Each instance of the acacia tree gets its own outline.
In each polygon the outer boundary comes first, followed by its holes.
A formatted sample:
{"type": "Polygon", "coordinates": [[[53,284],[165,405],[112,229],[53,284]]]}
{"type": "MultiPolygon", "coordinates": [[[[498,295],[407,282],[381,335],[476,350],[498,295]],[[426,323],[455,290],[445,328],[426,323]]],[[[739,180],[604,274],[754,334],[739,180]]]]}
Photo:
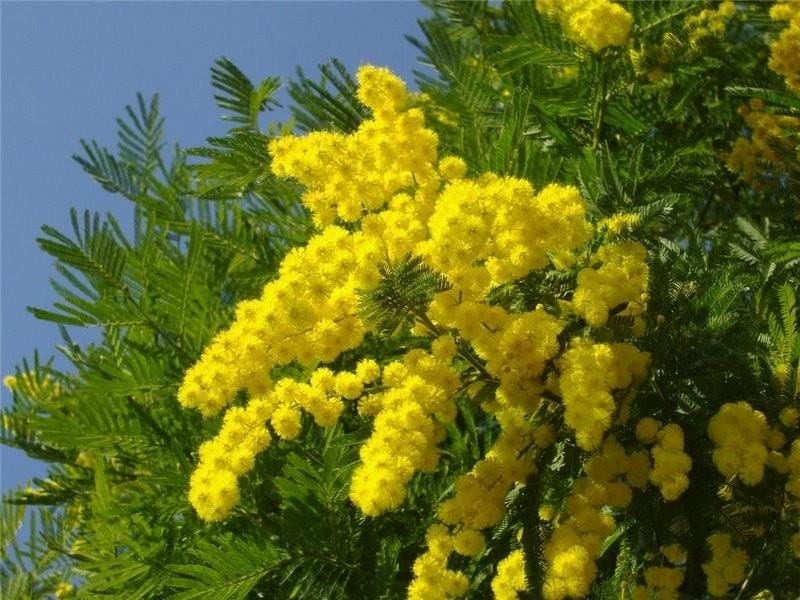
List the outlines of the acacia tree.
{"type": "Polygon", "coordinates": [[[101,186],[132,201],[135,227],[130,238],[111,216],[73,213],[72,233],[45,227],[39,245],[57,261],[59,304],[31,312],[60,326],[70,370],[59,370],[33,356],[7,382],[15,400],[3,418],[3,441],[49,463],[48,477],[4,497],[2,577],[6,597],[349,598],[642,598],[795,597],[800,587],[800,464],[797,325],[800,21],[797,3],[540,1],[535,3],[433,2],[416,46],[429,69],[418,73],[416,94],[386,69],[365,66],[353,78],[338,61],[321,66],[318,81],[299,73],[288,85],[293,119],[261,130],[258,119],[273,106],[277,79],[253,83],[225,58],[212,67],[212,85],[233,129],[202,147],[165,153],[157,97],[127,108],[116,153],[88,142],[76,160],[101,186]],[[84,347],[71,340],[66,327],[98,327],[102,338],[84,347]],[[36,519],[29,541],[13,539],[27,509],[36,519]]]}

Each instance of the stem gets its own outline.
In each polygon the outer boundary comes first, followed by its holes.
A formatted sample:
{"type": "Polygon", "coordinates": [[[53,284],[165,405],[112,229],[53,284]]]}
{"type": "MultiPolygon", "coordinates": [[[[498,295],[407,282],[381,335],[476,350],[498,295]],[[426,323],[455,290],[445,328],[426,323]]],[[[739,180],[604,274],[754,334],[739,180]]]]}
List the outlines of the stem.
{"type": "Polygon", "coordinates": [[[593,114],[594,128],[592,142],[592,149],[598,148],[602,133],[602,127],[606,106],[607,82],[607,74],[608,72],[606,60],[601,56],[598,66],[599,71],[593,109],[593,114]]]}

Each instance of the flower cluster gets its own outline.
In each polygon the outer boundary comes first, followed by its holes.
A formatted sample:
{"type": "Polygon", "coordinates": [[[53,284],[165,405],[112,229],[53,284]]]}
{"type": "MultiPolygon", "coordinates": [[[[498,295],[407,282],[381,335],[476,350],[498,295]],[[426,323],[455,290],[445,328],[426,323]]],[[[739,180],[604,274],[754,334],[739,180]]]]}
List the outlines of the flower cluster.
{"type": "Polygon", "coordinates": [[[707,578],[707,590],[710,595],[717,597],[724,597],[728,592],[731,585],[739,584],[744,580],[748,557],[747,553],[743,550],[733,547],[730,535],[717,533],[708,537],[707,541],[712,553],[710,561],[701,566],[707,578]]]}
{"type": "Polygon", "coordinates": [[[790,428],[796,427],[800,422],[800,410],[796,408],[792,407],[786,407],[780,411],[779,418],[781,422],[785,427],[790,428]]]}
{"type": "Polygon", "coordinates": [[[246,408],[236,407],[226,412],[221,430],[215,438],[204,443],[199,449],[200,461],[190,480],[189,500],[201,518],[208,521],[218,521],[225,518],[239,499],[239,488],[237,478],[253,468],[256,455],[268,447],[272,438],[265,426],[265,421],[275,413],[276,406],[269,397],[252,400],[246,408]]]}
{"type": "Polygon", "coordinates": [[[733,0],[722,0],[715,9],[704,9],[694,15],[689,16],[684,23],[691,29],[690,36],[690,41],[694,42],[711,35],[721,35],[725,33],[727,21],[737,12],[736,6],[733,0]]]}
{"type": "Polygon", "coordinates": [[[536,0],[536,8],[546,15],[557,20],[568,37],[578,44],[589,47],[593,52],[597,53],[611,46],[622,46],[628,39],[634,17],[621,6],[609,0],[536,0]]]}
{"type": "Polygon", "coordinates": [[[684,572],[680,569],[665,567],[648,567],[644,573],[646,586],[636,586],[633,591],[632,600],[679,600],[679,595],[678,590],[683,583],[684,579],[684,572]]]}
{"type": "Polygon", "coordinates": [[[769,68],[785,78],[786,85],[793,92],[800,93],[800,0],[782,0],[774,5],[770,11],[771,18],[776,21],[788,21],[788,25],[783,29],[778,37],[770,45],[771,54],[768,64],[769,68]]]}
{"type": "Polygon", "coordinates": [[[640,488],[646,486],[649,461],[646,452],[637,452],[627,455],[623,447],[612,437],[608,437],[599,452],[591,457],[584,466],[586,476],[575,481],[564,505],[564,512],[544,548],[544,556],[547,562],[543,591],[546,600],[561,600],[565,598],[580,598],[587,594],[597,573],[596,558],[603,539],[615,529],[616,523],[612,515],[602,510],[604,506],[623,508],[632,501],[632,486],[640,488]]]}
{"type": "Polygon", "coordinates": [[[661,547],[661,552],[669,562],[675,565],[681,565],[685,563],[687,559],[687,551],[685,547],[678,543],[674,543],[661,547]]]}
{"type": "Polygon", "coordinates": [[[490,584],[496,600],[516,600],[518,591],[524,591],[527,587],[527,581],[525,571],[525,556],[523,550],[514,550],[505,558],[498,563],[497,573],[490,584]]]}
{"type": "Polygon", "coordinates": [[[766,444],[768,429],[765,414],[753,409],[747,402],[725,403],[709,421],[708,434],[717,447],[712,456],[714,463],[721,473],[727,477],[738,475],[742,482],[748,485],[755,485],[762,480],[768,453],[766,444]]]}
{"type": "Polygon", "coordinates": [[[405,486],[417,471],[430,472],[436,468],[439,454],[436,445],[444,439],[444,426],[455,418],[455,405],[453,395],[460,383],[459,374],[448,365],[452,356],[438,357],[421,350],[412,350],[399,362],[391,363],[384,368],[382,380],[386,390],[367,397],[360,405],[370,412],[377,408],[373,433],[360,449],[361,463],[354,473],[351,484],[350,499],[367,515],[376,516],[390,509],[397,508],[405,500],[405,486]]]}
{"type": "Polygon", "coordinates": [[[653,468],[649,475],[650,481],[659,487],[665,500],[670,501],[676,500],[689,486],[688,472],[690,471],[692,463],[691,459],[684,451],[684,438],[683,431],[678,424],[669,424],[658,431],[656,436],[658,441],[651,451],[653,460],[653,468]]]}
{"type": "Polygon", "coordinates": [[[442,600],[463,595],[468,590],[469,584],[468,580],[463,573],[449,569],[447,565],[449,557],[454,549],[454,539],[447,527],[440,524],[435,524],[428,528],[425,538],[428,550],[416,560],[413,567],[414,578],[408,590],[408,600],[442,600]]]}
{"type": "Polygon", "coordinates": [[[649,272],[646,261],[647,251],[642,245],[636,242],[623,242],[602,246],[592,258],[592,263],[600,263],[599,269],[587,268],[581,270],[578,275],[577,285],[572,302],[574,311],[594,327],[601,327],[606,324],[612,309],[617,313],[636,316],[642,313],[648,285],[649,272]]]}
{"type": "Polygon", "coordinates": [[[466,300],[460,287],[436,295],[430,305],[429,314],[435,323],[457,329],[462,337],[469,342],[477,355],[486,361],[485,370],[499,381],[498,397],[503,403],[514,405],[527,405],[528,409],[536,408],[529,403],[536,401],[543,387],[540,378],[547,361],[553,358],[560,349],[557,337],[566,323],[542,309],[521,313],[511,314],[502,308],[485,303],[466,300]]]}
{"type": "Polygon", "coordinates": [[[435,208],[428,222],[430,239],[419,246],[418,250],[434,269],[444,274],[471,299],[481,299],[493,286],[517,279],[547,265],[549,256],[569,259],[571,251],[587,241],[591,231],[585,219],[585,206],[576,188],[569,186],[549,185],[535,195],[530,182],[487,174],[475,180],[458,180],[447,186],[437,199],[435,208]]]}
{"type": "Polygon", "coordinates": [[[456,479],[454,496],[444,501],[438,508],[438,516],[445,531],[452,532],[453,546],[444,556],[428,542],[428,550],[416,560],[414,572],[418,571],[417,564],[426,566],[426,577],[416,576],[409,589],[409,597],[433,599],[450,597],[441,589],[434,595],[435,581],[448,578],[447,559],[452,550],[467,557],[477,555],[483,550],[484,539],[480,531],[497,524],[503,518],[505,498],[514,483],[522,483],[534,472],[535,464],[530,455],[536,448],[543,448],[553,442],[547,425],[533,426],[521,409],[507,408],[494,414],[502,428],[500,435],[484,459],[478,461],[471,471],[456,479]],[[437,574],[430,564],[438,564],[441,572],[437,574]]]}
{"type": "MultiPolygon", "coordinates": [[[[299,181],[306,188],[301,198],[320,230],[304,246],[291,251],[259,298],[238,304],[232,326],[218,334],[186,375],[177,395],[182,405],[210,416],[225,410],[219,433],[200,447],[198,467],[191,477],[189,499],[200,517],[210,522],[225,519],[240,498],[238,479],[253,468],[256,456],[273,442],[294,439],[311,420],[320,427],[334,427],[343,413],[372,421],[372,434],[362,443],[348,496],[364,515],[373,517],[402,506],[412,477],[437,469],[441,444],[456,417],[458,394],[481,388],[481,407],[498,430],[487,453],[455,481],[454,493],[437,507],[437,521],[427,531],[425,552],[415,560],[409,598],[435,600],[463,595],[470,585],[465,575],[451,567],[450,556],[474,557],[484,552],[484,531],[503,520],[507,494],[536,474],[536,458],[559,438],[573,433],[580,449],[597,452],[582,465],[586,476],[576,481],[547,547],[546,597],[554,599],[584,595],[594,578],[596,551],[616,525],[606,507],[621,508],[631,502],[633,488],[647,485],[651,457],[645,449],[628,453],[608,432],[618,411],[616,393],[629,405],[648,368],[649,355],[630,344],[593,340],[612,312],[638,316],[645,308],[648,275],[645,248],[636,242],[616,239],[639,221],[635,215],[623,214],[594,226],[587,221],[585,204],[576,187],[552,184],[538,191],[521,179],[488,174],[469,179],[467,165],[458,157],[437,158],[437,137],[425,127],[423,112],[412,106],[403,82],[385,69],[364,66],[358,73],[358,97],[373,113],[351,134],[324,132],[278,138],[270,143],[273,173],[299,181]],[[378,286],[392,265],[410,256],[447,282],[426,306],[413,307],[410,334],[428,339],[383,365],[366,358],[352,371],[335,372],[327,366],[345,351],[360,346],[371,326],[361,313],[360,296],[378,286]],[[540,269],[571,270],[579,280],[572,300],[530,307],[498,303],[496,292],[540,269]],[[590,258],[585,248],[592,237],[604,243],[590,258]],[[582,327],[582,333],[564,336],[570,323],[582,327]],[[277,377],[291,363],[294,377],[277,377]],[[237,397],[246,404],[227,407],[237,397]]],[[[523,553],[517,550],[500,563],[492,587],[499,598],[512,598],[526,587],[523,553]]],[[[564,3],[571,13],[625,13],[612,3],[564,3]]],[[[581,18],[569,27],[581,30],[581,18]]]]}
{"type": "Polygon", "coordinates": [[[639,214],[625,212],[623,213],[616,213],[598,222],[598,228],[605,230],[612,235],[618,235],[625,231],[629,231],[633,229],[639,224],[641,219],[639,214]]]}
{"type": "Polygon", "coordinates": [[[439,180],[433,165],[436,157],[437,139],[434,133],[424,127],[424,114],[418,107],[404,110],[407,99],[405,84],[386,69],[364,68],[358,72],[358,98],[373,111],[373,119],[361,124],[357,131],[350,135],[327,132],[313,132],[303,137],[285,136],[271,141],[269,150],[272,157],[272,171],[277,176],[294,178],[306,187],[301,201],[310,209],[317,224],[322,227],[330,224],[337,218],[347,222],[359,221],[367,212],[380,210],[399,191],[416,183],[422,191],[430,187],[436,190],[439,180]]]}
{"type": "Polygon", "coordinates": [[[800,118],[788,115],[779,115],[764,111],[763,100],[753,99],[746,105],[742,105],[738,112],[742,116],[749,131],[749,138],[743,137],[737,138],[725,162],[730,170],[740,174],[745,181],[752,182],[763,164],[783,165],[782,153],[792,153],[797,136],[797,132],[800,128],[800,118]]]}
{"type": "Polygon", "coordinates": [[[220,333],[206,349],[198,362],[188,371],[178,392],[178,399],[183,406],[198,409],[205,415],[216,414],[233,399],[238,391],[244,389],[254,398],[271,390],[270,372],[274,366],[295,361],[308,364],[320,359],[330,361],[343,351],[360,344],[367,329],[359,317],[357,289],[369,287],[376,276],[380,253],[370,253],[372,246],[361,233],[350,233],[341,227],[329,226],[312,239],[305,247],[292,250],[282,261],[278,278],[267,285],[259,299],[240,303],[237,308],[235,320],[229,329],[220,333]]]}
{"type": "Polygon", "coordinates": [[[593,451],[601,444],[604,435],[611,425],[612,419],[617,407],[611,392],[616,389],[623,389],[642,379],[649,363],[649,355],[628,344],[616,344],[594,343],[578,340],[560,359],[560,388],[565,408],[564,420],[574,430],[577,443],[583,450],[593,451]]]}

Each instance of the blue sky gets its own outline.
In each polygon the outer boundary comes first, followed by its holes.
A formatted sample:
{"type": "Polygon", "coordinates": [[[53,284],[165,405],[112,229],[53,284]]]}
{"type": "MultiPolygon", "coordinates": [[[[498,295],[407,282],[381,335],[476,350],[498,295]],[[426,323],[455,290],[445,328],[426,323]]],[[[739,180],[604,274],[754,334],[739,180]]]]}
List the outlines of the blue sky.
{"type": "MultiPolygon", "coordinates": [[[[0,2],[1,104],[0,131],[0,226],[2,230],[0,307],[1,373],[13,373],[14,365],[38,349],[45,358],[53,354],[60,339],[55,325],[38,321],[24,309],[29,305],[48,307],[56,299],[47,282],[54,272],[50,259],[38,249],[35,240],[43,223],[68,231],[70,207],[113,213],[122,223],[130,221],[131,205],[96,186],[70,157],[80,150],[79,138],[95,139],[113,149],[115,143],[115,120],[140,91],[147,96],[159,92],[168,141],[187,146],[200,145],[206,137],[223,133],[226,128],[212,99],[208,70],[216,57],[228,56],[253,80],[276,74],[285,81],[299,64],[311,75],[316,65],[336,56],[352,69],[365,62],[387,66],[410,81],[418,53],[403,37],[404,33],[419,34],[416,20],[428,14],[417,2],[0,2]]],[[[12,449],[1,447],[3,491],[43,473],[42,467],[12,449]]],[[[7,390],[3,389],[3,403],[8,402],[7,390]]]]}

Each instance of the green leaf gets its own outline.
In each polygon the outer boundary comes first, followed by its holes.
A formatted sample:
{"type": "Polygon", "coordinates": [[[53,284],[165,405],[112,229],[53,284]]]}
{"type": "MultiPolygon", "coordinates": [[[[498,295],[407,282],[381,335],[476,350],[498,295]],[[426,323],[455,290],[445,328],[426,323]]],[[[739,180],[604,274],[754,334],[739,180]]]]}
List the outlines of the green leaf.
{"type": "Polygon", "coordinates": [[[223,120],[234,122],[253,130],[258,130],[258,118],[263,111],[271,106],[277,106],[277,102],[272,98],[280,85],[278,78],[274,77],[265,78],[256,87],[234,63],[225,57],[221,57],[215,61],[215,65],[211,69],[211,79],[212,85],[219,93],[215,94],[214,98],[218,106],[230,113],[223,116],[223,120]]]}
{"type": "Polygon", "coordinates": [[[285,565],[282,555],[262,537],[258,538],[238,536],[228,533],[208,540],[197,539],[194,547],[189,550],[188,556],[194,560],[193,564],[175,564],[168,567],[171,574],[170,585],[178,590],[171,598],[175,600],[244,600],[262,578],[285,565]]]}

